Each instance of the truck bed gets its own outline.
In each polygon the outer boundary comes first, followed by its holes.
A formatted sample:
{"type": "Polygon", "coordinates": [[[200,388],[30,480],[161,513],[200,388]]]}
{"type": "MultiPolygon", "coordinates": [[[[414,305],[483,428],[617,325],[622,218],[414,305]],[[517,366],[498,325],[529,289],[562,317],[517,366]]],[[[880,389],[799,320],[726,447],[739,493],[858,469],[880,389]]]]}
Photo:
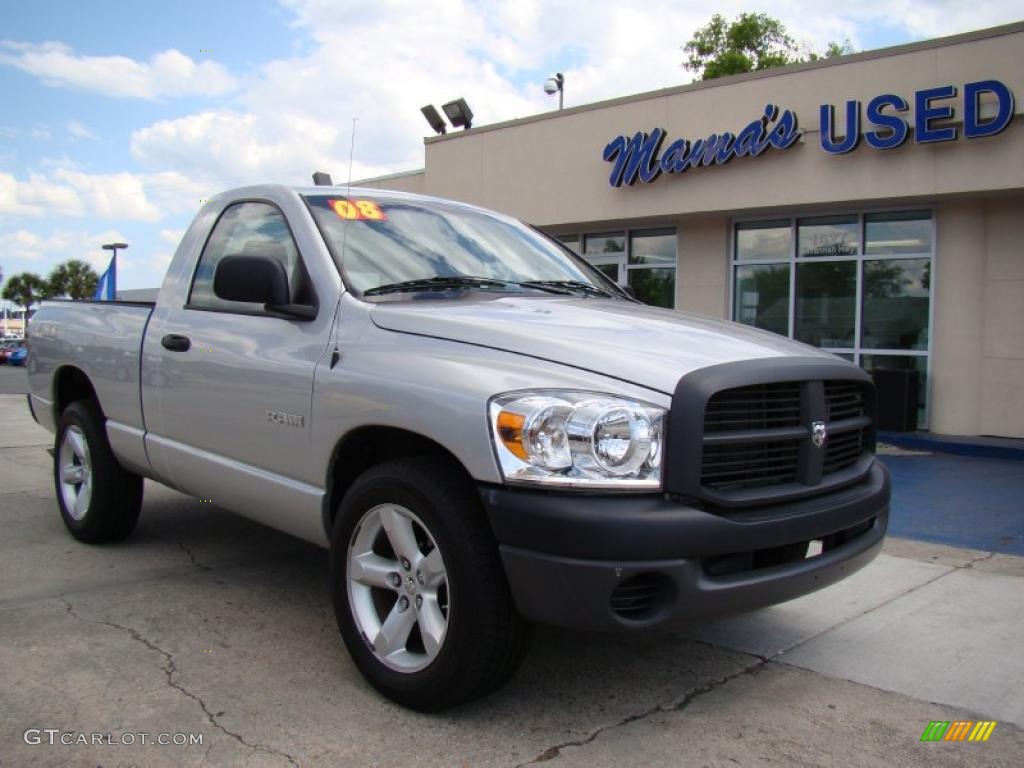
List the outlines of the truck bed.
{"type": "Polygon", "coordinates": [[[59,386],[61,369],[72,367],[82,370],[94,387],[108,420],[108,433],[113,444],[126,437],[133,443],[145,432],[140,393],[141,347],[145,329],[155,305],[151,302],[129,302],[48,300],[43,302],[31,321],[28,365],[30,394],[33,410],[42,425],[52,428],[55,417],[53,403],[56,396],[55,387],[59,386]]]}

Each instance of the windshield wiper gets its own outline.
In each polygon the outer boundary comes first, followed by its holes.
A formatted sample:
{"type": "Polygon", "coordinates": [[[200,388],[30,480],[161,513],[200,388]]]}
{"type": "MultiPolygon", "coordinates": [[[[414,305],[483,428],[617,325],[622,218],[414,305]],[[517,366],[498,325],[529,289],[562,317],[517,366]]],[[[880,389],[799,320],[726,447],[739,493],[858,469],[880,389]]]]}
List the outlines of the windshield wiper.
{"type": "Polygon", "coordinates": [[[547,288],[556,288],[571,291],[579,291],[590,295],[594,295],[606,297],[613,297],[612,293],[604,289],[585,282],[572,280],[535,280],[531,281],[525,281],[518,284],[528,287],[547,288]]]}
{"type": "Polygon", "coordinates": [[[502,287],[506,285],[507,281],[489,278],[460,275],[438,276],[430,278],[416,279],[381,285],[362,292],[364,296],[378,295],[389,293],[461,287],[472,287],[489,286],[502,287]]]}
{"type": "Polygon", "coordinates": [[[364,297],[389,293],[406,292],[464,287],[505,287],[509,286],[524,287],[549,293],[568,295],[575,286],[560,284],[564,281],[521,281],[461,275],[452,275],[410,280],[377,286],[363,292],[364,297]]]}

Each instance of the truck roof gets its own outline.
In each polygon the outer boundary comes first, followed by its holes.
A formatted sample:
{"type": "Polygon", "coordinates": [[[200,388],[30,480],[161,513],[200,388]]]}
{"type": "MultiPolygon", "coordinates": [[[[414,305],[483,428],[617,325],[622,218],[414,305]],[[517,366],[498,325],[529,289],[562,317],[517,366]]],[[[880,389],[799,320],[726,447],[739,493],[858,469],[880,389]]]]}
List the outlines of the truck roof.
{"type": "Polygon", "coordinates": [[[368,187],[361,187],[357,185],[337,184],[330,186],[301,186],[277,184],[261,184],[230,189],[215,196],[210,202],[225,197],[233,198],[266,196],[273,193],[289,192],[303,196],[310,195],[336,195],[348,197],[356,195],[380,199],[388,199],[429,202],[455,206],[460,208],[494,214],[498,212],[452,199],[401,191],[368,187]]]}

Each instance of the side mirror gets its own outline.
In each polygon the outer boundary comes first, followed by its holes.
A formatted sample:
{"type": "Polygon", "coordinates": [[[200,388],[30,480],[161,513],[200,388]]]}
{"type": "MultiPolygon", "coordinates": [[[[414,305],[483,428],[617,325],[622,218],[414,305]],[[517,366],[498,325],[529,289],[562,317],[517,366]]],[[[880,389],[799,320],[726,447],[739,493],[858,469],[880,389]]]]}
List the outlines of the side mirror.
{"type": "Polygon", "coordinates": [[[283,265],[275,259],[261,256],[234,255],[224,257],[218,264],[214,273],[213,288],[214,294],[222,300],[265,304],[285,304],[289,303],[288,279],[283,265]]]}

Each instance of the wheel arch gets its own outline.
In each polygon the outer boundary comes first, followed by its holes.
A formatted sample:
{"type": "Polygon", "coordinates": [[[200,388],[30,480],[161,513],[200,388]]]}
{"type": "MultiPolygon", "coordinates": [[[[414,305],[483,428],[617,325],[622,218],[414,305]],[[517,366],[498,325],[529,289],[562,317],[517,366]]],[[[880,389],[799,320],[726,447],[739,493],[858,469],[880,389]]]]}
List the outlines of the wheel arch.
{"type": "Polygon", "coordinates": [[[96,390],[87,374],[81,369],[73,365],[63,365],[53,373],[53,399],[54,419],[55,423],[59,421],[61,413],[70,403],[80,400],[89,400],[94,404],[102,416],[103,412],[96,390]]]}
{"type": "Polygon", "coordinates": [[[359,475],[371,467],[388,460],[422,456],[433,456],[442,458],[461,471],[469,481],[471,477],[463,464],[451,451],[435,440],[419,433],[402,428],[380,425],[366,425],[352,430],[338,440],[332,452],[326,475],[326,490],[322,514],[326,534],[330,536],[336,510],[345,494],[359,475]]]}

